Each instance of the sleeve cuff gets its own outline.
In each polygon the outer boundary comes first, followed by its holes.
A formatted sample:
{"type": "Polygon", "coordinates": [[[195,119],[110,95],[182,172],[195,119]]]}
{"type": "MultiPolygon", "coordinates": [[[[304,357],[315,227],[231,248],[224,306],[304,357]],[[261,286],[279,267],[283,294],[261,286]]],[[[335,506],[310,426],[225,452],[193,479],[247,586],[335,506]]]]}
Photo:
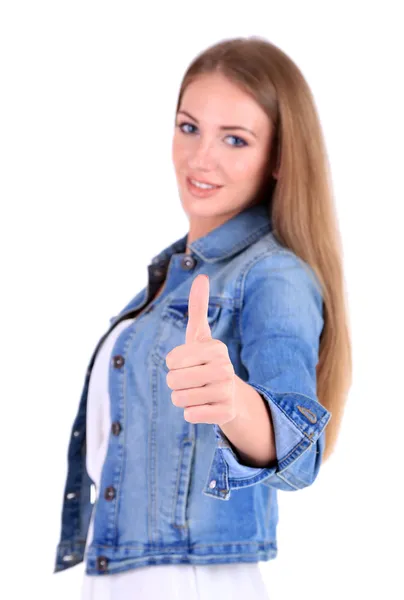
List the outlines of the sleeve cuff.
{"type": "Polygon", "coordinates": [[[316,399],[295,392],[281,393],[273,392],[260,385],[249,382],[252,387],[263,396],[269,405],[273,422],[277,461],[274,466],[267,468],[250,467],[242,464],[219,426],[214,423],[213,428],[217,442],[208,477],[203,493],[224,500],[229,500],[231,489],[237,489],[261,483],[286,491],[296,490],[311,485],[317,476],[320,466],[325,443],[323,432],[331,417],[331,413],[324,408],[316,399]]]}

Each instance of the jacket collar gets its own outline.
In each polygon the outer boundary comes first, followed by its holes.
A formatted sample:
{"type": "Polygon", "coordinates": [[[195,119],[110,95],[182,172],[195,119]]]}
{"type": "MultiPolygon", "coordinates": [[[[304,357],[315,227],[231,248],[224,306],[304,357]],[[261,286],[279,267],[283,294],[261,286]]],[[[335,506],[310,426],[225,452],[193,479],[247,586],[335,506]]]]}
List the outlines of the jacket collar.
{"type": "MultiPolygon", "coordinates": [[[[259,203],[242,211],[204,236],[197,239],[189,245],[190,250],[205,261],[212,263],[230,258],[252,244],[272,229],[272,223],[268,211],[268,204],[259,203]]],[[[186,252],[187,239],[188,233],[166,248],[153,259],[151,263],[167,263],[173,254],[186,252]]]]}

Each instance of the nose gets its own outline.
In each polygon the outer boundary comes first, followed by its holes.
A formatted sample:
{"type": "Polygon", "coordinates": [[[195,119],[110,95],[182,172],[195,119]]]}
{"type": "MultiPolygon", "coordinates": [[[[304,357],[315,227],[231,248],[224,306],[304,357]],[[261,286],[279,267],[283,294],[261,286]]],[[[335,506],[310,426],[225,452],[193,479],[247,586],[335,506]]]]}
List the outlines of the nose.
{"type": "Polygon", "coordinates": [[[217,158],[213,146],[213,142],[211,142],[200,140],[194,146],[188,157],[188,162],[190,169],[200,170],[211,170],[215,168],[217,162],[217,158]]]}

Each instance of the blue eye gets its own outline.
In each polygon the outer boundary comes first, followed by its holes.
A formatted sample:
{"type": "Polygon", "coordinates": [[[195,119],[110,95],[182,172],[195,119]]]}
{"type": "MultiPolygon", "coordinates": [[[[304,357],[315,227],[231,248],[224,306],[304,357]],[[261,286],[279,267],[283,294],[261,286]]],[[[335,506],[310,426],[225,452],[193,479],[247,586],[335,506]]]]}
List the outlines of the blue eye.
{"type": "Polygon", "coordinates": [[[242,147],[247,146],[247,143],[243,139],[239,137],[234,135],[231,135],[227,137],[229,137],[240,141],[242,144],[241,146],[237,145],[230,144],[236,147],[242,147]]]}
{"type": "Polygon", "coordinates": [[[184,123],[179,124],[178,126],[183,133],[188,133],[182,129],[184,126],[195,127],[195,126],[189,123],[184,122],[184,123]]]}
{"type": "MultiPolygon", "coordinates": [[[[237,141],[242,143],[241,144],[241,145],[237,143],[238,144],[230,144],[230,146],[238,148],[240,148],[248,145],[246,141],[238,136],[232,135],[230,135],[225,137],[230,138],[232,138],[237,141]]],[[[194,125],[190,123],[186,122],[181,123],[176,126],[185,134],[191,134],[195,132],[193,131],[188,131],[184,130],[184,127],[188,127],[196,129],[198,128],[194,125]]]]}

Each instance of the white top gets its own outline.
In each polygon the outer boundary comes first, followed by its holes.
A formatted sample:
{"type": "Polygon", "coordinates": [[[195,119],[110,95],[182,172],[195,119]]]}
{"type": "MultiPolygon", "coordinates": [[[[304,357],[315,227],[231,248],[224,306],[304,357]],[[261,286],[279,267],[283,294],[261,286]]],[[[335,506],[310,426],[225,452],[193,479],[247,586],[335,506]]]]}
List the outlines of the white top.
{"type": "MultiPolygon", "coordinates": [[[[193,565],[188,564],[170,565],[150,565],[119,573],[100,576],[84,574],[81,595],[81,600],[163,600],[210,600],[214,597],[229,598],[233,600],[245,600],[250,597],[256,600],[269,600],[264,581],[258,563],[231,563],[227,564],[193,565]]],[[[124,320],[117,324],[104,341],[97,354],[92,370],[89,385],[87,404],[87,454],[86,463],[88,472],[96,487],[96,494],[98,498],[102,467],[106,454],[111,425],[110,419],[108,377],[110,360],[113,347],[120,333],[133,322],[133,318],[124,320]]],[[[93,517],[90,523],[86,547],[91,543],[93,532],[93,517]]]]}

